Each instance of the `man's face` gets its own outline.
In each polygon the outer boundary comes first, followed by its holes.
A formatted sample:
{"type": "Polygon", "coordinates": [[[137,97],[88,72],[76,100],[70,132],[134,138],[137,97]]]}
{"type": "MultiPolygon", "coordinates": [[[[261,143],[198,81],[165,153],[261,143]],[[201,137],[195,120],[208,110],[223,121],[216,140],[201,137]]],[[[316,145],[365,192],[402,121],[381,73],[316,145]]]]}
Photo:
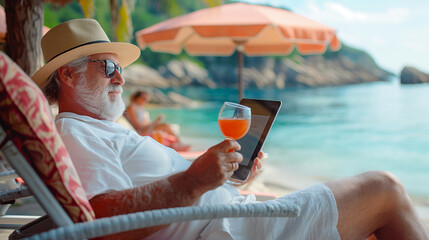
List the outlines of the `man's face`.
{"type": "MultiPolygon", "coordinates": [[[[106,76],[105,67],[106,62],[97,62],[89,61],[87,64],[87,70],[83,72],[75,82],[75,101],[90,112],[96,115],[101,119],[104,119],[114,121],[124,113],[125,105],[121,97],[122,89],[122,85],[124,84],[124,80],[116,69],[113,77],[106,76]]],[[[91,60],[110,60],[117,64],[118,64],[118,60],[115,54],[94,54],[87,57],[91,60]]]]}

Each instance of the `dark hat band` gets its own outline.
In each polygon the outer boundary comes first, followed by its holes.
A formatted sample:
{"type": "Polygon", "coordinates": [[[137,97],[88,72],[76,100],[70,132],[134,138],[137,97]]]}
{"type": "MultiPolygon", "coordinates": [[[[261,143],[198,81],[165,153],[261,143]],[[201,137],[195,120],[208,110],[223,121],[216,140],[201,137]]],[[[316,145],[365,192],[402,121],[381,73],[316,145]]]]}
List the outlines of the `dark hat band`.
{"type": "Polygon", "coordinates": [[[96,40],[98,41],[93,41],[85,43],[82,44],[69,49],[62,52],[58,54],[53,57],[48,61],[46,63],[50,62],[52,60],[60,55],[61,55],[67,52],[77,48],[80,47],[91,44],[100,43],[108,43],[111,41],[101,40],[96,40]]]}

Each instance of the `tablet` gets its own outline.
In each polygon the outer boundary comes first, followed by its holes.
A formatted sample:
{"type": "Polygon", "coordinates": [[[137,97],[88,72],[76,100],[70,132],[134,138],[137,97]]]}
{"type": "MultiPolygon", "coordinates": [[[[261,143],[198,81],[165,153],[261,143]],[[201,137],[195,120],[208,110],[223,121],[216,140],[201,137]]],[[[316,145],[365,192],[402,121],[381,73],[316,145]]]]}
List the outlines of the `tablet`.
{"type": "Polygon", "coordinates": [[[280,101],[276,101],[252,99],[241,99],[240,104],[251,107],[251,124],[249,130],[245,136],[237,141],[241,146],[241,150],[239,151],[243,156],[243,161],[239,164],[239,168],[234,173],[232,177],[235,180],[242,181],[246,181],[251,171],[254,161],[262,147],[265,140],[277,115],[282,103],[280,101]]]}

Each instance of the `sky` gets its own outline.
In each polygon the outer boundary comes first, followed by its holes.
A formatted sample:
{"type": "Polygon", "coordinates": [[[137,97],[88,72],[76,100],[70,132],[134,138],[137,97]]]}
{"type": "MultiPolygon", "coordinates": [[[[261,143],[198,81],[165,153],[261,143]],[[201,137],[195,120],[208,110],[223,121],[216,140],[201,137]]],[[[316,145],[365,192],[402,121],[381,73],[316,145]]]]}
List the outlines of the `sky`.
{"type": "Polygon", "coordinates": [[[286,7],[290,9],[294,12],[325,24],[335,29],[341,41],[350,46],[364,50],[372,56],[380,67],[399,75],[404,66],[411,66],[429,74],[429,0],[242,0],[243,2],[269,4],[273,6],[286,7]]]}

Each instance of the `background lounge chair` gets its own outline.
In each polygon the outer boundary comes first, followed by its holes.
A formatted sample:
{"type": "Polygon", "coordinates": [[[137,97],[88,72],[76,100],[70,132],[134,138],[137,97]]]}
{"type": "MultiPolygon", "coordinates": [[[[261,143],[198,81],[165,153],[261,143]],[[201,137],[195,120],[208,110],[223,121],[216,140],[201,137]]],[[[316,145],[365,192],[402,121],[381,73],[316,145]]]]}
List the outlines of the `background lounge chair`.
{"type": "MultiPolygon", "coordinates": [[[[10,165],[24,180],[29,189],[33,192],[39,203],[50,217],[55,229],[30,238],[33,239],[86,239],[140,228],[181,221],[228,217],[243,217],[274,216],[295,217],[299,215],[300,208],[295,205],[281,205],[264,203],[241,205],[224,205],[205,207],[191,207],[164,209],[136,213],[108,218],[96,219],[91,206],[84,192],[77,174],[65,147],[56,130],[47,101],[39,89],[25,73],[2,52],[0,52],[0,150],[10,165]]],[[[23,227],[13,234],[14,238],[22,237],[22,231],[23,227]]],[[[45,221],[46,217],[40,221],[38,223],[45,221]]]]}
{"type": "Polygon", "coordinates": [[[33,195],[30,191],[27,186],[22,185],[21,181],[17,181],[18,176],[14,170],[10,166],[1,152],[0,153],[0,228],[5,229],[16,228],[23,225],[36,219],[38,217],[29,216],[9,215],[5,215],[10,206],[14,204],[16,199],[27,197],[33,195]]]}

